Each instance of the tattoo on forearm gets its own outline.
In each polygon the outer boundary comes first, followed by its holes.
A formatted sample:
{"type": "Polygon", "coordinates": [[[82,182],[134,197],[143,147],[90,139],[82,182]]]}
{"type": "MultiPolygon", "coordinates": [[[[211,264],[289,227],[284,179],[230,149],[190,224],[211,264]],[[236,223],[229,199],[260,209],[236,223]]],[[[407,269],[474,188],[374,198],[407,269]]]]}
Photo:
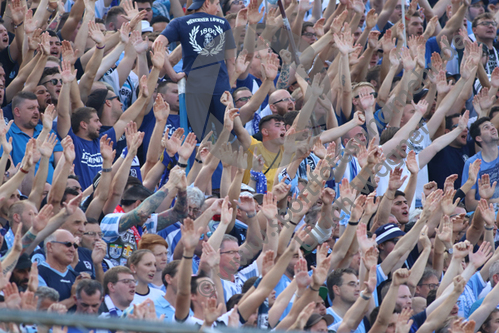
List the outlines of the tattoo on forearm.
{"type": "Polygon", "coordinates": [[[32,243],[35,240],[36,236],[28,230],[21,240],[22,242],[23,249],[28,248],[32,243]]]}
{"type": "Polygon", "coordinates": [[[4,268],[3,269],[3,273],[4,275],[13,270],[15,266],[17,263],[18,259],[15,260],[8,266],[4,268]]]}
{"type": "Polygon", "coordinates": [[[158,220],[157,231],[161,230],[176,222],[180,221],[186,217],[187,217],[188,211],[187,197],[187,193],[184,189],[184,191],[179,191],[177,195],[177,199],[175,203],[174,207],[164,212],[165,213],[158,214],[158,220]]]}
{"type": "Polygon", "coordinates": [[[345,87],[346,83],[346,78],[344,74],[341,76],[341,82],[343,87],[345,87]]]}
{"type": "Polygon", "coordinates": [[[278,80],[276,89],[285,89],[287,88],[289,84],[290,74],[290,66],[287,64],[283,64],[281,68],[281,72],[278,80]]]}
{"type": "Polygon", "coordinates": [[[118,231],[123,232],[136,225],[141,221],[144,220],[152,213],[156,210],[168,194],[168,189],[164,189],[157,192],[143,201],[139,206],[130,213],[126,214],[120,219],[118,231]]]}

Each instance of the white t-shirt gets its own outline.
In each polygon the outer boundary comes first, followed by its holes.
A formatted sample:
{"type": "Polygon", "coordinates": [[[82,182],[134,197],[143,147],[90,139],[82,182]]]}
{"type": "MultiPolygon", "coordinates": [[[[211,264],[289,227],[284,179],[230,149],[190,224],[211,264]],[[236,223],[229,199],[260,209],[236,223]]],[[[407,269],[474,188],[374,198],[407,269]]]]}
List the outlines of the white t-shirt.
{"type": "Polygon", "coordinates": [[[159,297],[163,297],[165,294],[162,290],[154,288],[149,287],[149,291],[146,295],[141,295],[136,292],[133,300],[131,304],[129,305],[133,306],[135,304],[139,304],[149,299],[153,300],[159,297]]]}

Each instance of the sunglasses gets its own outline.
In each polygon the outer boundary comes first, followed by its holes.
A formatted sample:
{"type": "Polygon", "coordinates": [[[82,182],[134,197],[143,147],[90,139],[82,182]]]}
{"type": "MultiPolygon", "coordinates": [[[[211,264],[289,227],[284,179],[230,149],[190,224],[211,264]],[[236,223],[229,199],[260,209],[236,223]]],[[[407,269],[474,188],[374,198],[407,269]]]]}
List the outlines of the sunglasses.
{"type": "Polygon", "coordinates": [[[118,99],[119,101],[119,97],[117,95],[113,96],[105,99],[107,100],[111,100],[118,99]]]}
{"type": "Polygon", "coordinates": [[[57,86],[58,81],[61,85],[63,84],[62,79],[53,79],[49,80],[41,84],[43,85],[47,83],[50,83],[55,86],[56,84],[57,86]]]}
{"type": "Polygon", "coordinates": [[[78,248],[78,244],[72,242],[66,241],[68,242],[53,241],[50,243],[54,243],[61,244],[67,247],[68,248],[72,247],[72,246],[76,249],[78,248]]]}
{"type": "Polygon", "coordinates": [[[240,101],[243,102],[249,101],[251,97],[242,97],[240,98],[235,101],[236,103],[240,101]]]}
{"type": "MultiPolygon", "coordinates": [[[[370,94],[375,98],[377,98],[378,95],[377,92],[371,92],[370,94]]],[[[359,98],[359,95],[358,95],[353,98],[359,98]]]]}
{"type": "Polygon", "coordinates": [[[277,101],[273,103],[274,105],[284,101],[287,102],[295,102],[295,99],[291,97],[287,97],[289,98],[285,98],[277,101]]]}

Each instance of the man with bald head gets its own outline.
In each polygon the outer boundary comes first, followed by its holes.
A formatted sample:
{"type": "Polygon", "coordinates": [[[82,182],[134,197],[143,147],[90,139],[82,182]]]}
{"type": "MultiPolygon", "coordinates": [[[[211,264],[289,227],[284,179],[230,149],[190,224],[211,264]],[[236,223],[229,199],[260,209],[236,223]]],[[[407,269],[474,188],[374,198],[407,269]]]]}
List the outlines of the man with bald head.
{"type": "Polygon", "coordinates": [[[31,228],[36,217],[38,213],[38,211],[34,204],[27,200],[18,201],[11,205],[8,212],[8,218],[10,227],[9,231],[5,234],[5,242],[9,250],[13,245],[16,232],[18,230],[19,224],[22,224],[22,229],[21,229],[23,236],[31,228]]]}
{"type": "Polygon", "coordinates": [[[38,267],[39,273],[39,286],[47,286],[53,288],[59,292],[61,302],[69,309],[75,304],[72,295],[72,287],[76,280],[78,275],[69,265],[74,261],[76,253],[77,246],[75,242],[75,237],[67,230],[59,229],[45,239],[44,245],[46,256],[46,261],[40,263],[38,267]]]}
{"type": "MultiPolygon", "coordinates": [[[[287,112],[295,110],[295,100],[293,99],[288,91],[283,89],[280,89],[275,91],[270,95],[269,100],[269,108],[272,114],[278,114],[284,116],[287,112]]],[[[262,113],[262,117],[270,114],[265,109],[262,113]]]]}

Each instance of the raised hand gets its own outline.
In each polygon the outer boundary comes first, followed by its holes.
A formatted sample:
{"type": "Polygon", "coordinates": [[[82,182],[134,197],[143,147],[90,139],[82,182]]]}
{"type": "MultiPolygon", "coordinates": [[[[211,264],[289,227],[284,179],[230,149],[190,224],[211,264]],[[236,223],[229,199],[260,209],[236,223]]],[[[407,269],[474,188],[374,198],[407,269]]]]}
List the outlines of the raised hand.
{"type": "MultiPolygon", "coordinates": [[[[74,65],[78,57],[78,50],[73,50],[72,46],[71,45],[68,41],[62,41],[61,48],[61,50],[63,61],[67,61],[72,65],[74,65]]],[[[97,28],[99,32],[101,31],[97,28]]]]}
{"type": "Polygon", "coordinates": [[[414,175],[418,174],[419,171],[419,167],[416,158],[416,154],[414,151],[410,151],[407,155],[406,162],[407,169],[409,170],[412,175],[414,175]]]}
{"type": "MultiPolygon", "coordinates": [[[[158,39],[154,42],[153,46],[153,50],[150,53],[151,61],[153,65],[155,68],[160,70],[163,68],[165,61],[166,52],[165,47],[162,41],[158,39]]],[[[176,77],[172,78],[175,82],[181,79],[184,75],[184,73],[177,73],[176,77]]]]}
{"type": "Polygon", "coordinates": [[[162,145],[165,149],[167,153],[170,157],[172,157],[177,153],[180,148],[181,145],[184,138],[183,134],[185,129],[181,128],[177,128],[170,138],[168,138],[168,132],[165,133],[165,135],[162,140],[162,145]]]}
{"type": "Polygon", "coordinates": [[[196,135],[192,132],[190,132],[187,136],[184,142],[178,151],[179,156],[179,160],[187,161],[190,157],[196,146],[197,141],[196,140],[196,135]]]}
{"type": "Polygon", "coordinates": [[[264,8],[262,8],[259,12],[259,8],[258,1],[256,0],[251,0],[249,5],[248,6],[248,22],[250,25],[257,24],[263,17],[264,12],[264,8]]]}
{"type": "Polygon", "coordinates": [[[441,203],[442,210],[444,214],[449,216],[452,215],[460,200],[458,197],[453,203],[453,201],[456,191],[457,190],[450,189],[448,190],[447,190],[442,198],[441,203]]]}
{"type": "Polygon", "coordinates": [[[164,100],[161,94],[157,94],[157,96],[155,102],[153,106],[153,111],[157,122],[165,122],[168,118],[170,112],[170,108],[169,104],[165,101],[164,100]]]}
{"type": "Polygon", "coordinates": [[[489,200],[494,195],[496,184],[497,186],[497,181],[495,181],[491,186],[490,181],[490,176],[487,174],[483,174],[481,178],[478,181],[478,185],[480,198],[485,198],[483,199],[489,200]]]}
{"type": "Polygon", "coordinates": [[[481,160],[479,159],[477,159],[470,165],[469,170],[468,180],[473,184],[475,184],[477,180],[478,175],[481,165],[481,160]]]}
{"type": "Polygon", "coordinates": [[[228,197],[229,196],[225,197],[222,204],[221,213],[221,218],[220,222],[225,225],[229,225],[232,220],[233,212],[233,208],[230,208],[230,202],[228,197]]]}
{"type": "Polygon", "coordinates": [[[451,221],[449,216],[445,215],[442,219],[441,224],[441,231],[437,228],[435,228],[436,235],[445,246],[447,250],[448,249],[452,248],[452,241],[453,225],[451,221]]]}
{"type": "Polygon", "coordinates": [[[89,27],[88,31],[89,35],[89,36],[97,45],[101,46],[103,45],[105,41],[105,37],[104,35],[95,22],[96,21],[91,20],[88,25],[89,27]]]}
{"type": "Polygon", "coordinates": [[[390,171],[389,183],[388,188],[391,191],[395,191],[399,189],[404,183],[408,176],[407,175],[402,178],[401,177],[403,170],[402,168],[394,168],[394,169],[390,171]]]}
{"type": "Polygon", "coordinates": [[[488,242],[483,242],[477,252],[473,253],[471,249],[469,254],[470,262],[472,264],[473,264],[476,269],[478,269],[487,262],[487,260],[491,257],[493,253],[491,244],[488,242]]]}
{"type": "Polygon", "coordinates": [[[94,264],[101,264],[103,260],[107,253],[107,244],[104,240],[100,239],[99,241],[98,239],[94,245],[91,255],[92,260],[94,264]]]}
{"type": "Polygon", "coordinates": [[[488,206],[486,200],[482,198],[479,202],[478,205],[478,209],[479,209],[486,224],[486,227],[491,228],[493,228],[495,223],[495,213],[493,204],[491,202],[488,206]]]}
{"type": "Polygon", "coordinates": [[[297,262],[294,267],[295,278],[299,291],[301,288],[301,290],[305,289],[309,286],[312,281],[312,280],[311,276],[309,276],[307,268],[307,262],[304,258],[300,258],[297,262]]]}
{"type": "Polygon", "coordinates": [[[270,250],[268,251],[266,251],[263,257],[262,264],[262,277],[266,275],[271,270],[274,265],[274,251],[270,250]]]}
{"type": "Polygon", "coordinates": [[[182,234],[181,240],[184,247],[184,251],[188,251],[192,253],[198,244],[203,228],[201,227],[196,231],[194,228],[194,223],[191,218],[186,218],[181,228],[182,234]]]}
{"type": "Polygon", "coordinates": [[[250,62],[247,57],[248,52],[245,48],[244,50],[240,52],[236,59],[235,70],[237,74],[241,74],[245,72],[250,64],[251,60],[250,62]]]}

